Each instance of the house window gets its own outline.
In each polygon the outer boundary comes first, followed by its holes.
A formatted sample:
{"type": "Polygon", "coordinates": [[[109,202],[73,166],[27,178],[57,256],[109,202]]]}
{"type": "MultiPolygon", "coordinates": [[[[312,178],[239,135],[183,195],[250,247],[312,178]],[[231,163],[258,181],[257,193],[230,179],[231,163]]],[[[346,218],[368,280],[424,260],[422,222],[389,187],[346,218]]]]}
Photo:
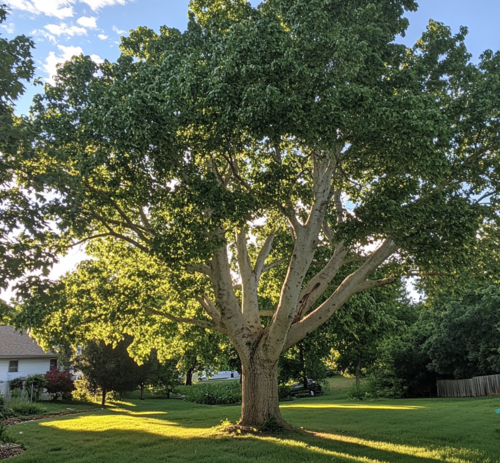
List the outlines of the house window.
{"type": "Polygon", "coordinates": [[[13,360],[9,361],[9,373],[16,372],[18,372],[18,367],[19,361],[17,360],[13,360]]]}
{"type": "Polygon", "coordinates": [[[50,359],[50,370],[54,370],[57,369],[57,359],[50,359]]]}

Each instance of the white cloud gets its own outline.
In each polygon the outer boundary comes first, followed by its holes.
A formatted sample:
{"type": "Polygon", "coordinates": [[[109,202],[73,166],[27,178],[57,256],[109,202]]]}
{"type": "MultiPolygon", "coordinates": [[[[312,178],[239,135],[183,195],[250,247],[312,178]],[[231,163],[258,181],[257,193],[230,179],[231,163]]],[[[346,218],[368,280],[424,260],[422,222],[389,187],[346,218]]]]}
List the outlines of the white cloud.
{"type": "Polygon", "coordinates": [[[99,55],[93,54],[89,56],[96,64],[100,64],[104,63],[104,61],[99,55]]]}
{"type": "MultiPolygon", "coordinates": [[[[46,82],[52,85],[55,85],[54,77],[57,72],[57,65],[64,63],[69,60],[74,56],[83,54],[83,49],[80,47],[72,46],[68,46],[58,45],[58,47],[62,53],[57,56],[55,52],[51,51],[46,59],[45,63],[42,67],[49,77],[45,78],[46,82]]],[[[90,57],[94,62],[99,64],[105,62],[97,55],[93,53],[90,57]]]]}
{"type": "Polygon", "coordinates": [[[31,35],[40,36],[47,38],[54,43],[56,43],[56,39],[55,36],[43,30],[36,30],[36,29],[31,32],[31,35]]]}
{"type": "Polygon", "coordinates": [[[75,26],[68,26],[64,22],[58,25],[54,24],[50,24],[43,26],[53,34],[58,36],[61,35],[75,36],[76,35],[86,35],[87,33],[86,29],[81,27],[75,26]]]}
{"type": "Polygon", "coordinates": [[[48,16],[53,16],[62,19],[74,16],[73,6],[75,0],[7,0],[9,7],[13,9],[17,9],[38,15],[39,14],[44,14],[48,16]]]}
{"type": "Polygon", "coordinates": [[[120,35],[122,35],[126,33],[128,31],[118,29],[115,25],[114,27],[113,25],[112,30],[115,32],[120,35]]]}
{"type": "Polygon", "coordinates": [[[105,40],[109,37],[106,35],[102,34],[98,34],[98,38],[102,40],[105,40]]]}
{"type": "Polygon", "coordinates": [[[95,17],[80,17],[77,21],[78,24],[86,28],[92,29],[96,29],[97,28],[96,19],[95,17]]]}
{"type": "Polygon", "coordinates": [[[14,23],[10,23],[7,25],[1,25],[1,27],[5,29],[7,33],[9,33],[10,34],[15,32],[15,25],[14,23]]]}
{"type": "Polygon", "coordinates": [[[65,47],[67,46],[58,45],[58,47],[62,52],[58,57],[52,50],[46,59],[46,63],[42,66],[46,73],[47,72],[49,76],[46,80],[46,82],[52,84],[50,85],[55,85],[54,77],[57,72],[57,65],[65,62],[71,59],[72,56],[77,55],[83,54],[83,49],[80,47],[71,46],[65,47]]]}
{"type": "Polygon", "coordinates": [[[86,3],[93,11],[97,11],[100,7],[101,8],[108,6],[116,5],[117,4],[124,5],[126,4],[126,0],[79,0],[83,3],[86,3]]]}

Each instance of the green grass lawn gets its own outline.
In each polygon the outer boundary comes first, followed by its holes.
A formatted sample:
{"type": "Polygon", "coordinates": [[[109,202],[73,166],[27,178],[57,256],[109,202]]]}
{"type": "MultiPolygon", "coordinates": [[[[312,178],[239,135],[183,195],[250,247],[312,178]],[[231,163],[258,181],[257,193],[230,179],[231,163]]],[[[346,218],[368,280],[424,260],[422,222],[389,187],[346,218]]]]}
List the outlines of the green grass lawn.
{"type": "Polygon", "coordinates": [[[220,432],[216,426],[226,418],[234,422],[239,418],[239,406],[203,406],[179,400],[151,400],[139,401],[134,398],[114,404],[106,410],[24,423],[9,428],[9,434],[26,447],[27,452],[11,461],[37,463],[62,462],[142,462],[229,462],[233,463],[248,462],[397,462],[420,463],[437,461],[462,462],[500,462],[500,415],[493,412],[500,407],[500,398],[454,399],[388,400],[368,402],[353,402],[346,399],[346,385],[350,384],[349,380],[334,378],[331,382],[332,386],[324,396],[282,403],[282,411],[286,420],[305,430],[276,436],[254,435],[231,437],[220,432]]]}

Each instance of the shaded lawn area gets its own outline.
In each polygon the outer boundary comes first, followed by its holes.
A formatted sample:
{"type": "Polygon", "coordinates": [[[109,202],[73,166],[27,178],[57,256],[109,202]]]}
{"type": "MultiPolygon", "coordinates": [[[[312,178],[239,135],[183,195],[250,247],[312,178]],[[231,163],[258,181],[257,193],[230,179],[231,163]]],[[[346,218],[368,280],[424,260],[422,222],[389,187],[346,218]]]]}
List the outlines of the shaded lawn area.
{"type": "Polygon", "coordinates": [[[500,405],[500,398],[396,400],[365,402],[352,402],[331,391],[322,397],[303,399],[282,403],[283,416],[292,424],[303,427],[305,431],[291,432],[277,436],[251,435],[230,438],[215,427],[226,418],[234,422],[239,418],[239,406],[203,406],[178,400],[130,400],[114,404],[106,410],[21,424],[9,428],[9,434],[26,447],[27,452],[11,461],[40,463],[57,462],[172,462],[287,462],[397,462],[420,463],[438,461],[463,462],[500,462],[500,415],[493,413],[500,405]]]}

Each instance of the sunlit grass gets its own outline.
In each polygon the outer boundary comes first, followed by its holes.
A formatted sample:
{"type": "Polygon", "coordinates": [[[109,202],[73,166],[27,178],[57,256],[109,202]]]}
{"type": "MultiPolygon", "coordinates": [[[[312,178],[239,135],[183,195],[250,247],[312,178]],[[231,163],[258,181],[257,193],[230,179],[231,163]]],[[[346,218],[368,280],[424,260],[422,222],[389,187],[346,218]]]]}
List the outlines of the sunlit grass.
{"type": "Polygon", "coordinates": [[[301,403],[295,404],[285,404],[280,407],[285,409],[288,408],[292,409],[295,408],[324,409],[335,409],[368,410],[417,410],[425,407],[419,406],[408,406],[410,405],[403,406],[393,405],[383,404],[385,405],[367,404],[366,403],[360,404],[351,403],[349,404],[339,404],[317,403],[309,404],[311,403],[301,403]]]}
{"type": "Polygon", "coordinates": [[[282,409],[285,419],[294,425],[305,429],[278,435],[251,434],[234,437],[222,432],[219,423],[226,418],[233,422],[239,418],[239,406],[203,406],[176,400],[150,400],[142,401],[131,399],[115,403],[108,409],[17,425],[9,429],[9,434],[26,446],[27,451],[13,461],[23,463],[100,463],[165,462],[240,463],[349,462],[372,463],[382,462],[421,463],[444,461],[455,463],[489,463],[500,462],[500,416],[493,411],[500,406],[500,398],[442,400],[436,399],[363,402],[351,402],[342,398],[342,380],[336,377],[335,384],[323,397],[302,399],[283,404],[282,409]]]}
{"type": "Polygon", "coordinates": [[[62,420],[41,422],[40,426],[65,431],[73,432],[77,431],[86,432],[132,431],[138,429],[147,430],[147,434],[159,436],[182,438],[202,437],[214,434],[210,428],[187,428],[183,427],[176,422],[145,417],[124,415],[112,415],[106,414],[102,416],[83,416],[69,420],[62,420]]]}

